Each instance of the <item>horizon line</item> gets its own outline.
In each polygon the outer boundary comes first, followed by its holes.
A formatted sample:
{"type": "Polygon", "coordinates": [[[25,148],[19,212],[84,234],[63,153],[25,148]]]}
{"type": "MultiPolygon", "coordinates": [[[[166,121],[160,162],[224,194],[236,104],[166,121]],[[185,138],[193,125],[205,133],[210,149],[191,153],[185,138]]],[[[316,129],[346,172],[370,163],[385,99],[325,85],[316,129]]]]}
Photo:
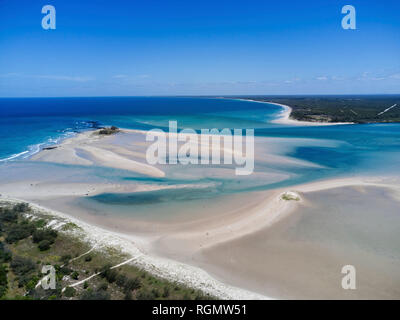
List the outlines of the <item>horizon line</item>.
{"type": "Polygon", "coordinates": [[[83,96],[3,96],[5,97],[0,96],[0,99],[49,99],[72,98],[158,98],[167,98],[167,97],[171,98],[176,97],[188,98],[192,97],[197,98],[228,98],[251,97],[308,97],[313,96],[318,97],[351,96],[400,96],[400,93],[374,93],[370,94],[360,93],[353,93],[349,94],[246,94],[224,95],[117,95],[113,96],[113,95],[107,96],[109,95],[83,96]]]}

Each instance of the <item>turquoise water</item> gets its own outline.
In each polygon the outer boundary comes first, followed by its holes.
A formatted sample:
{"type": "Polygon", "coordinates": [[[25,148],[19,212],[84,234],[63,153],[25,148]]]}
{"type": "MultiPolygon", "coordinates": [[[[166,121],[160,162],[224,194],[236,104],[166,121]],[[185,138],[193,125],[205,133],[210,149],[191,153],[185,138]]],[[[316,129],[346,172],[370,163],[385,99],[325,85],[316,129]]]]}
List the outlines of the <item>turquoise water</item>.
{"type": "MultiPolygon", "coordinates": [[[[360,189],[342,188],[303,194],[306,203],[296,213],[283,219],[267,232],[262,230],[204,250],[198,255],[182,255],[171,233],[185,231],[202,218],[225,222],[227,213],[236,214],[236,210],[246,210],[248,204],[265,199],[267,192],[251,192],[291,186],[321,179],[357,176],[382,176],[398,178],[400,159],[400,124],[375,124],[308,127],[288,126],[271,123],[283,111],[276,105],[230,100],[198,98],[79,98],[73,99],[0,99],[0,181],[1,193],[18,189],[21,198],[118,232],[139,235],[163,235],[153,245],[158,254],[186,263],[195,264],[228,283],[271,296],[289,298],[346,298],[338,282],[342,265],[351,264],[357,266],[357,291],[352,292],[356,297],[398,297],[398,237],[399,207],[394,194],[387,189],[369,187],[360,189]],[[253,175],[237,177],[231,167],[222,165],[198,166],[167,165],[159,167],[167,174],[162,178],[149,177],[129,171],[97,166],[72,165],[29,160],[30,156],[45,146],[53,144],[78,132],[106,125],[137,129],[167,128],[169,120],[177,120],[180,127],[203,128],[254,128],[256,136],[255,169],[253,175]],[[117,193],[115,186],[136,186],[142,184],[168,188],[149,191],[117,193]],[[83,185],[86,189],[78,195],[55,193],[65,186],[76,192],[83,185]],[[109,192],[97,194],[88,192],[105,185],[110,186],[109,192]]],[[[133,140],[133,133],[111,136],[112,143],[125,146],[133,140]]],[[[205,222],[204,233],[209,231],[205,222]]]]}
{"type": "Polygon", "coordinates": [[[25,159],[46,146],[57,143],[62,139],[70,136],[74,133],[104,125],[114,125],[125,128],[140,129],[147,129],[155,127],[167,127],[170,119],[177,120],[179,125],[196,129],[205,128],[210,126],[220,128],[246,127],[253,128],[266,126],[265,119],[272,119],[281,109],[275,105],[265,111],[265,106],[261,104],[254,104],[250,105],[253,110],[249,110],[249,104],[234,100],[195,98],[120,98],[32,98],[16,99],[0,98],[0,161],[21,159],[25,159]],[[234,117],[242,112],[243,117],[234,117]],[[248,116],[243,116],[249,111],[248,116]]]}
{"type": "Polygon", "coordinates": [[[65,178],[75,182],[90,181],[157,184],[166,185],[206,183],[212,186],[205,189],[188,188],[179,191],[169,190],[123,195],[109,194],[99,195],[92,199],[100,203],[146,206],[157,203],[162,204],[167,199],[178,202],[192,201],[237,192],[262,190],[291,185],[325,178],[361,175],[397,175],[400,161],[400,124],[375,124],[301,127],[272,124],[271,120],[276,119],[282,111],[281,107],[275,105],[224,99],[200,98],[161,98],[60,98],[38,99],[0,99],[0,178],[12,180],[17,174],[26,178],[35,179],[46,165],[46,174],[56,176],[62,171],[65,178]],[[150,178],[117,169],[64,165],[52,165],[28,161],[29,157],[43,148],[84,130],[88,130],[104,125],[115,125],[120,127],[136,129],[167,128],[169,120],[177,120],[179,128],[188,127],[196,129],[207,128],[255,128],[255,136],[278,138],[266,145],[273,154],[285,156],[315,164],[314,166],[287,164],[283,162],[272,163],[256,162],[255,173],[248,177],[213,177],[201,172],[196,173],[196,168],[186,167],[187,172],[192,173],[191,177],[182,176],[172,167],[165,178],[150,178]],[[288,174],[287,179],[268,179],[259,173],[288,174]]]}

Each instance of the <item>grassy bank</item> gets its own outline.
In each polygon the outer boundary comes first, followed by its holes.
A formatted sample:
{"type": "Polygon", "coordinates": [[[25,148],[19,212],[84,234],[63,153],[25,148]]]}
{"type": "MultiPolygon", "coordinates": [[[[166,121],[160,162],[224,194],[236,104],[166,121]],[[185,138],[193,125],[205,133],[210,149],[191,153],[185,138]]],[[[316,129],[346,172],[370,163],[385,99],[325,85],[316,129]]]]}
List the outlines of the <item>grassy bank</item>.
{"type": "Polygon", "coordinates": [[[97,248],[86,242],[79,235],[81,231],[79,227],[72,223],[57,224],[51,215],[37,212],[28,205],[23,203],[11,204],[7,202],[0,202],[0,299],[78,299],[89,300],[126,299],[130,300],[177,299],[210,299],[210,296],[199,291],[158,277],[129,263],[133,258],[116,249],[111,247],[97,248]],[[44,290],[40,284],[40,280],[46,275],[41,272],[44,265],[52,265],[56,271],[56,289],[44,290]]]}

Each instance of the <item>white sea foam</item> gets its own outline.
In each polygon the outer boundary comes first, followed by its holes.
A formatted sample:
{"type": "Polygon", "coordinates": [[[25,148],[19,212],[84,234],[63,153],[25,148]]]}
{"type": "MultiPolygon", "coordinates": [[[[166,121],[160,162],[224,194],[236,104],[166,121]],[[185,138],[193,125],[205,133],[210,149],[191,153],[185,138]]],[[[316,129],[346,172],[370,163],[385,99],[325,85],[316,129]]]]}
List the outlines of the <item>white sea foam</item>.
{"type": "Polygon", "coordinates": [[[20,153],[11,155],[12,156],[2,159],[0,159],[0,162],[4,162],[12,160],[22,156],[23,155],[30,152],[28,151],[30,150],[25,150],[27,151],[24,151],[20,153]]]}
{"type": "MultiPolygon", "coordinates": [[[[40,152],[43,148],[59,144],[66,139],[70,138],[76,135],[78,131],[79,132],[84,130],[79,130],[78,128],[72,129],[74,128],[67,128],[59,131],[63,133],[57,137],[47,137],[47,141],[28,146],[27,149],[19,153],[14,154],[6,158],[0,159],[0,162],[5,162],[19,160],[23,159],[27,159],[40,152]]],[[[80,123],[85,123],[84,121],[80,123]]]]}

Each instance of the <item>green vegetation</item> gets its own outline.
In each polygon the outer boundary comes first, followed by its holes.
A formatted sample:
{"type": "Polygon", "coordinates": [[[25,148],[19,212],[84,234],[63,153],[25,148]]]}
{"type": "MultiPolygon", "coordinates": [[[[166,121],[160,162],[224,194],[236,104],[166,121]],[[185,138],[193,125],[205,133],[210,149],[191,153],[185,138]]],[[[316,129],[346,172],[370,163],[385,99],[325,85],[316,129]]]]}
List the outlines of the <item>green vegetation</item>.
{"type": "Polygon", "coordinates": [[[69,298],[72,297],[74,297],[76,293],[76,290],[75,289],[71,287],[67,287],[65,291],[64,290],[64,295],[69,298]]]}
{"type": "Polygon", "coordinates": [[[79,228],[75,225],[68,224],[68,231],[56,231],[46,227],[49,221],[55,217],[42,215],[32,210],[25,204],[10,205],[6,203],[0,203],[0,299],[46,299],[50,300],[59,299],[101,300],[116,299],[134,300],[151,299],[197,299],[201,300],[214,298],[199,291],[155,276],[130,264],[126,264],[116,268],[111,267],[126,261],[129,257],[112,248],[99,251],[93,250],[88,254],[83,254],[91,249],[90,245],[79,239],[77,235],[70,232],[79,228]],[[36,287],[44,275],[41,271],[44,265],[53,265],[56,271],[56,289],[43,290],[41,286],[36,287]],[[73,286],[78,280],[83,282],[79,285],[73,286]]]}
{"type": "Polygon", "coordinates": [[[243,99],[249,99],[259,101],[272,102],[287,105],[292,108],[291,118],[303,121],[336,122],[371,123],[390,122],[400,122],[400,95],[362,95],[358,96],[273,96],[239,97],[243,99]],[[384,111],[393,106],[395,106],[386,112],[384,111]]]}
{"type": "Polygon", "coordinates": [[[285,192],[281,197],[281,199],[288,201],[300,201],[300,197],[296,194],[291,192],[285,192]]]}
{"type": "Polygon", "coordinates": [[[67,223],[64,225],[63,225],[61,229],[63,230],[61,231],[68,231],[76,229],[79,229],[79,227],[74,223],[69,222],[67,223]]]}
{"type": "Polygon", "coordinates": [[[110,126],[112,127],[107,127],[100,129],[98,133],[102,135],[109,135],[114,134],[120,131],[120,129],[114,126],[110,126]]]}

